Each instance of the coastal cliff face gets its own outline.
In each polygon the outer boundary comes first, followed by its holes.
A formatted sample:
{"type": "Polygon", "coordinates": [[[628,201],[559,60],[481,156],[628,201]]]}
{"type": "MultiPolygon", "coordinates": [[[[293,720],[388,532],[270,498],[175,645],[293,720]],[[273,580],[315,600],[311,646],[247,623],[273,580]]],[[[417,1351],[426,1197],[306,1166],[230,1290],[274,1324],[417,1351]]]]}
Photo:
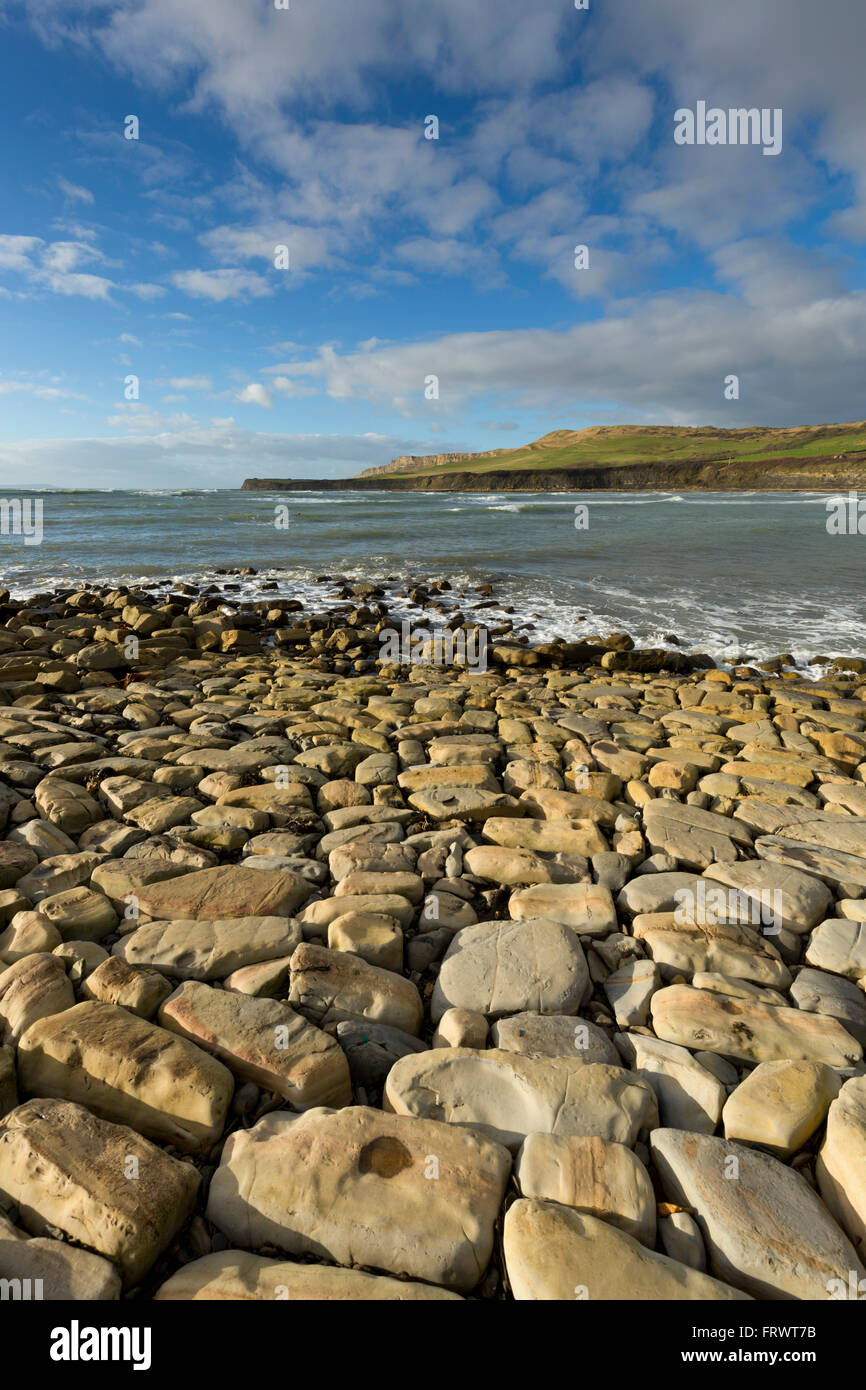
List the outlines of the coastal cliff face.
{"type": "Polygon", "coordinates": [[[363,470],[357,477],[362,478],[378,477],[398,473],[413,473],[433,468],[440,468],[479,459],[494,458],[503,455],[509,451],[500,449],[479,453],[459,452],[420,456],[399,456],[386,464],[363,470]]]}
{"type": "Polygon", "coordinates": [[[619,491],[797,491],[833,491],[866,488],[866,459],[841,460],[835,455],[774,459],[752,464],[723,461],[663,465],[651,463],[612,467],[509,469],[479,471],[450,469],[441,473],[408,474],[380,471],[349,478],[309,479],[246,479],[242,486],[244,490],[275,491],[340,491],[533,492],[538,491],[571,492],[604,490],[619,491]]]}

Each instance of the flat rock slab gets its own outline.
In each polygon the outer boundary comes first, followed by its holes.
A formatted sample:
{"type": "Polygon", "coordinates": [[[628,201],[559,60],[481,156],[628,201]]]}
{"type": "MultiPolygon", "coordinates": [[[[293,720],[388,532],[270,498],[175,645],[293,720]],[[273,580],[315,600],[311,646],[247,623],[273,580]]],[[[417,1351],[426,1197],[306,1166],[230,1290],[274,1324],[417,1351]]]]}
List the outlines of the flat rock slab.
{"type": "Polygon", "coordinates": [[[64,1012],[35,1022],[20,1039],[18,1050],[18,1076],[21,1089],[31,1095],[60,1098],[83,1104],[105,1120],[126,1124],[150,1138],[193,1154],[206,1152],[220,1137],[234,1089],[234,1079],[221,1063],[191,1043],[112,1004],[85,1001],[64,1012]]]}
{"type": "Polygon", "coordinates": [[[511,895],[508,906],[509,915],[516,920],[544,917],[559,922],[584,935],[593,936],[604,936],[618,929],[617,916],[610,890],[600,884],[584,883],[551,884],[540,883],[520,890],[511,895]]]}
{"type": "Polygon", "coordinates": [[[127,1285],[137,1284],[191,1213],[200,1178],[194,1167],[169,1156],[128,1127],[107,1122],[81,1106],[60,1100],[42,1099],[26,1102],[0,1121],[0,1192],[19,1208],[21,1223],[39,1237],[51,1226],[114,1262],[127,1285]]]}
{"type": "Polygon", "coordinates": [[[18,1232],[0,1215],[0,1280],[20,1280],[25,1286],[28,1280],[32,1289],[37,1279],[41,1298],[45,1301],[117,1301],[121,1293],[121,1279],[114,1265],[102,1256],[60,1240],[46,1237],[28,1237],[25,1232],[18,1232]]]}
{"type": "Polygon", "coordinates": [[[442,783],[438,787],[412,792],[407,797],[409,804],[422,814],[436,821],[455,820],[475,822],[482,822],[490,817],[521,816],[525,814],[525,806],[507,793],[488,791],[478,785],[472,787],[448,785],[448,768],[442,767],[442,783]]]}
{"type": "Polygon", "coordinates": [[[244,1248],[271,1245],[295,1255],[312,1254],[344,1266],[360,1265],[437,1284],[463,1292],[473,1289],[483,1276],[493,1248],[494,1227],[510,1170],[510,1158],[504,1147],[457,1127],[352,1106],[341,1110],[315,1109],[297,1117],[281,1113],[269,1114],[250,1130],[234,1132],[228,1139],[210,1189],[207,1216],[234,1242],[244,1248]]]}
{"type": "Polygon", "coordinates": [[[522,1197],[509,1208],[504,1221],[503,1250],[512,1294],[517,1301],[638,1301],[732,1301],[746,1299],[748,1295],[646,1247],[611,1223],[549,1201],[522,1197]]]}
{"type": "Polygon", "coordinates": [[[723,1115],[725,1137],[765,1148],[782,1160],[799,1152],[825,1119],[831,1103],[836,1097],[842,1082],[833,1069],[821,1063],[787,1060],[760,1063],[734,1090],[725,1104],[723,1115]]]}
{"type": "Polygon", "coordinates": [[[548,1014],[576,1013],[588,989],[589,975],[580,940],[570,928],[555,921],[540,919],[528,921],[487,922],[465,928],[456,934],[444,958],[431,1000],[430,1016],[436,1024],[448,1008],[457,1007],[494,1017],[520,1011],[548,1014]]]}
{"type": "Polygon", "coordinates": [[[291,984],[289,1003],[317,1024],[335,1023],[348,1019],[366,1018],[417,1036],[423,1021],[423,1004],[415,984],[400,975],[373,965],[351,953],[331,950],[312,943],[301,943],[291,957],[291,984]]]}
{"type": "Polygon", "coordinates": [[[570,882],[579,875],[563,871],[555,861],[527,849],[510,849],[489,845],[482,845],[468,851],[464,856],[464,865],[467,872],[494,883],[506,886],[570,882]]]}
{"type": "Polygon", "coordinates": [[[482,832],[485,839],[498,846],[525,849],[542,853],[564,853],[587,856],[606,850],[607,842],[593,821],[588,820],[583,822],[563,819],[543,819],[525,818],[512,818],[490,818],[485,821],[482,832]]]}
{"type": "Polygon", "coordinates": [[[760,858],[807,872],[834,884],[855,885],[866,888],[866,859],[854,855],[816,846],[797,839],[767,836],[755,840],[755,850],[760,858]]]}
{"type": "Polygon", "coordinates": [[[644,830],[648,843],[654,852],[670,854],[681,866],[701,871],[718,862],[733,863],[738,859],[737,840],[747,845],[751,845],[751,836],[743,825],[728,818],[668,799],[657,799],[647,803],[644,809],[644,830]]]}
{"type": "Polygon", "coordinates": [[[798,934],[808,932],[827,914],[833,900],[831,892],[821,880],[800,870],[764,861],[745,860],[734,864],[713,864],[706,869],[705,877],[740,891],[761,908],[768,902],[779,907],[779,925],[798,934]]]}
{"type": "Polygon", "coordinates": [[[160,1007],[158,1018],[162,1027],[185,1038],[220,1059],[235,1075],[287,1100],[295,1109],[303,1110],[320,1105],[342,1106],[351,1103],[352,1095],[348,1064],[343,1050],[334,1039],[278,1000],[248,996],[195,981],[186,981],[160,1007]]]}
{"type": "Polygon", "coordinates": [[[515,1177],[522,1196],[554,1201],[608,1221],[652,1250],[655,1243],[656,1227],[656,1201],[649,1175],[643,1164],[627,1146],[592,1137],[568,1136],[534,1133],[527,1136],[515,1160],[515,1177]]]}
{"type": "Polygon", "coordinates": [[[655,1097],[650,1086],[623,1069],[571,1058],[530,1056],[494,1049],[483,1051],[461,1048],[445,1048],[398,1060],[389,1074],[382,1105],[393,1112],[477,1127],[499,1143],[516,1150],[529,1132],[595,1136],[632,1146],[641,1132],[654,1126],[658,1115],[655,1097]]]}
{"type": "Polygon", "coordinates": [[[809,965],[858,982],[866,978],[866,922],[845,918],[831,918],[819,924],[812,934],[806,953],[806,959],[809,965]]]}
{"type": "Polygon", "coordinates": [[[56,955],[38,952],[24,957],[0,973],[0,1043],[16,1042],[31,1024],[43,1017],[62,1012],[75,1004],[74,988],[67,975],[64,961],[56,955]]]}
{"type": "Polygon", "coordinates": [[[750,927],[738,923],[682,924],[673,911],[639,914],[633,919],[632,930],[635,937],[644,942],[664,979],[679,975],[690,976],[698,972],[716,973],[780,989],[786,989],[791,981],[791,972],[768,939],[750,927]]]}
{"type": "Polygon", "coordinates": [[[462,1301],[461,1295],[440,1287],[328,1265],[303,1264],[265,1257],[242,1250],[227,1250],[205,1256],[182,1267],[154,1292],[154,1301],[302,1301],[307,1302],[352,1301],[462,1301]]]}
{"type": "Polygon", "coordinates": [[[834,1216],[853,1242],[861,1259],[866,1258],[866,1077],[859,1076],[848,1080],[830,1106],[825,1137],[816,1165],[816,1175],[822,1197],[834,1216]]]}
{"type": "Polygon", "coordinates": [[[763,1152],[732,1141],[670,1129],[659,1129],[650,1137],[653,1159],[667,1198],[692,1210],[703,1234],[712,1273],[760,1299],[827,1300],[830,1296],[829,1282],[840,1278],[847,1282],[850,1270],[858,1280],[865,1275],[855,1250],[806,1181],[796,1171],[763,1152]]]}
{"type": "Polygon", "coordinates": [[[845,1068],[856,1065],[862,1058],[863,1047],[833,1018],[792,1009],[749,1002],[683,985],[673,985],[658,991],[651,1001],[653,1029],[659,1038],[696,1050],[714,1052],[749,1063],[793,1059],[821,1062],[833,1067],[845,1068]]]}
{"type": "Polygon", "coordinates": [[[796,1005],[805,1011],[823,1014],[837,1018],[845,1029],[862,1044],[866,1045],[866,993],[853,981],[828,972],[806,967],[800,969],[790,989],[791,997],[796,1005]]]}
{"type": "Polygon", "coordinates": [[[719,1121],[726,1097],[724,1084],[684,1047],[640,1034],[625,1033],[617,1035],[617,1046],[630,1067],[651,1085],[657,1097],[662,1125],[713,1133],[719,1121]]]}
{"type": "Polygon", "coordinates": [[[166,881],[145,885],[137,890],[140,909],[150,917],[162,920],[193,919],[210,921],[227,918],[274,916],[290,917],[311,895],[313,888],[304,878],[291,873],[257,872],[242,866],[229,865],[195,871],[166,881]]]}
{"type": "Polygon", "coordinates": [[[668,871],[656,873],[647,873],[631,879],[620,892],[616,900],[619,909],[630,916],[663,912],[673,912],[678,906],[683,893],[696,894],[696,886],[701,880],[700,875],[679,871],[668,871]]]}
{"type": "Polygon", "coordinates": [[[112,949],[112,954],[132,965],[156,967],[160,971],[175,978],[201,980],[223,979],[240,968],[290,955],[303,938],[298,921],[279,916],[266,916],[207,921],[192,920],[160,921],[144,925],[118,941],[112,949]]]}
{"type": "Polygon", "coordinates": [[[490,1030],[493,1046],[501,1050],[527,1055],[574,1058],[587,1063],[603,1063],[614,1066],[620,1066],[620,1058],[613,1043],[606,1032],[597,1025],[572,1015],[541,1015],[529,1012],[515,1014],[497,1021],[490,1030]]]}

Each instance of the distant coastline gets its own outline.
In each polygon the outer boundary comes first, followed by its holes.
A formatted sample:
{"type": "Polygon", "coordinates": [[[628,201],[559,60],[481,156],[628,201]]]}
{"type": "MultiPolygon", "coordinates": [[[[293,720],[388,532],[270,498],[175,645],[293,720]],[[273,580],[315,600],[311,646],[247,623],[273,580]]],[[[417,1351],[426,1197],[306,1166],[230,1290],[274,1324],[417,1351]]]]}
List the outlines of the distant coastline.
{"type": "Polygon", "coordinates": [[[694,466],[633,465],[614,468],[596,468],[470,471],[461,470],[405,476],[380,474],[372,477],[322,478],[250,478],[243,481],[242,491],[395,491],[472,492],[688,491],[701,492],[781,491],[832,492],[866,488],[866,455],[861,461],[833,467],[829,458],[779,460],[770,467],[751,468],[736,464],[701,464],[697,473],[694,466]]]}
{"type": "Polygon", "coordinates": [[[398,491],[486,492],[667,491],[838,491],[866,487],[866,422],[793,428],[752,428],[726,431],[710,427],[618,426],[556,431],[519,449],[402,457],[346,478],[246,478],[243,490],[276,491],[398,491]]]}

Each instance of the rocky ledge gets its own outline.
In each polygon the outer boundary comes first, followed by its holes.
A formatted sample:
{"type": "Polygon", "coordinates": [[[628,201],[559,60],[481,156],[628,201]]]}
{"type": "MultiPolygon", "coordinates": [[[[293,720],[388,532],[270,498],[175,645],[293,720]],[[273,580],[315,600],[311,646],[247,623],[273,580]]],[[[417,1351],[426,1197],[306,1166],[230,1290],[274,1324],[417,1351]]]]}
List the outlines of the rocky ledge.
{"type": "Polygon", "coordinates": [[[671,652],[635,653],[626,639],[536,648],[494,641],[490,670],[382,662],[375,654],[383,622],[374,586],[343,608],[299,617],[300,605],[266,596],[240,606],[226,588],[87,589],[0,605],[0,1277],[47,1299],[267,1300],[837,1299],[866,1291],[866,690],[859,664],[813,684],[790,672],[721,672],[671,652]]]}

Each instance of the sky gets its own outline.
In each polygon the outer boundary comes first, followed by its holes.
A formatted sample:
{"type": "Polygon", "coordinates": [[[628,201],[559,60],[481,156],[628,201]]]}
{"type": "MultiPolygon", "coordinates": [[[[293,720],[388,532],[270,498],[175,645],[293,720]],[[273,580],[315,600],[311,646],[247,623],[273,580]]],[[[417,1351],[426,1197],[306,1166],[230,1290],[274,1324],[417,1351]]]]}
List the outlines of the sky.
{"type": "Polygon", "coordinates": [[[800,425],[866,418],[866,82],[866,8],[843,0],[587,0],[370,0],[0,0],[0,484],[77,487],[239,486],[244,477],[344,476],[402,454],[512,448],[553,430],[603,424],[800,425]],[[766,154],[763,144],[678,143],[676,112],[755,107],[777,120],[782,149],[766,154]]]}

